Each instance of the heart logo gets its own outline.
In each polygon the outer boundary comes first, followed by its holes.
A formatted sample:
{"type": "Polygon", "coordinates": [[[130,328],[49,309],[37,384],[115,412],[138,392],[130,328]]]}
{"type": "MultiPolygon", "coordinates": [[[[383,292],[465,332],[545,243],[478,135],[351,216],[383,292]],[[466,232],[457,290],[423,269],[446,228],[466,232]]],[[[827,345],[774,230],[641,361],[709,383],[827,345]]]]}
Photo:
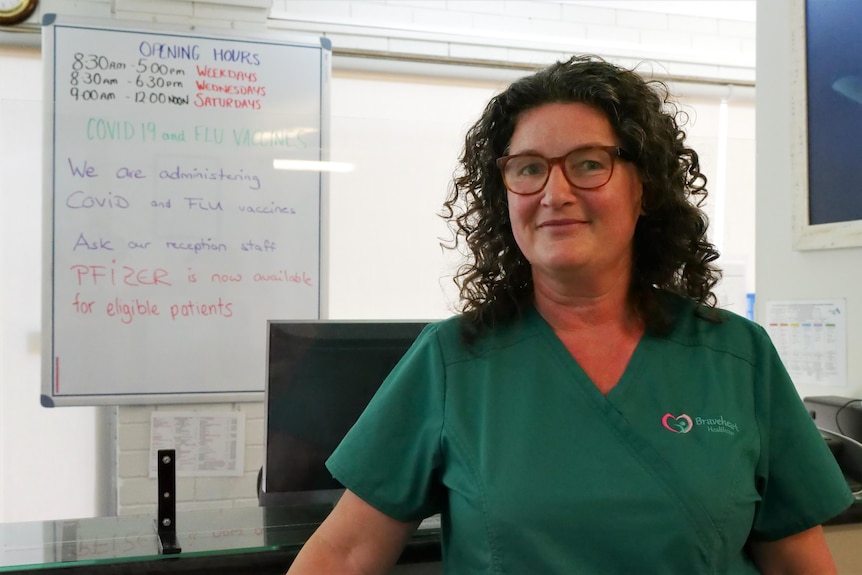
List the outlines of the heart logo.
{"type": "Polygon", "coordinates": [[[667,429],[675,433],[688,433],[693,427],[692,419],[688,415],[684,414],[677,416],[672,415],[671,413],[668,413],[663,416],[661,421],[663,426],[667,429]]]}

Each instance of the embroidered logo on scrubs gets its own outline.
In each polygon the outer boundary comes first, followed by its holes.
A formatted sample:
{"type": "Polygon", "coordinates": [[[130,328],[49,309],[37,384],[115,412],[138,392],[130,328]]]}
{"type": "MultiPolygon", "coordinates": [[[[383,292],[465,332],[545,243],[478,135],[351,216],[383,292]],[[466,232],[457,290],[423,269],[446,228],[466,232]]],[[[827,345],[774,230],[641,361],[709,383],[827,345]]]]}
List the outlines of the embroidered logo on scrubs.
{"type": "Polygon", "coordinates": [[[711,417],[707,418],[697,417],[695,419],[695,423],[700,426],[706,426],[707,431],[714,433],[719,433],[733,436],[740,430],[737,424],[724,418],[724,417],[720,415],[717,417],[711,417]]]}
{"type": "Polygon", "coordinates": [[[739,430],[738,425],[734,422],[728,420],[721,416],[704,418],[699,416],[693,418],[686,414],[676,416],[670,413],[666,413],[661,420],[662,426],[673,433],[688,433],[696,426],[710,433],[716,433],[734,436],[739,430]]]}
{"type": "Polygon", "coordinates": [[[692,419],[686,414],[675,416],[670,413],[666,413],[661,420],[663,426],[667,429],[675,433],[688,433],[693,427],[692,419]]]}

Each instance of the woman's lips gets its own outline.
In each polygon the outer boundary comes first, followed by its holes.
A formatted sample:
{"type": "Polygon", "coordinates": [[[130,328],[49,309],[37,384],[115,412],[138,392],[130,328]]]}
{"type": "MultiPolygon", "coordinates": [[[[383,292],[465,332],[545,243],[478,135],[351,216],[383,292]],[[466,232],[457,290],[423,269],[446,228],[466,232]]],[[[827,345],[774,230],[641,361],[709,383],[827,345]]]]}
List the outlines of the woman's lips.
{"type": "Polygon", "coordinates": [[[564,219],[557,219],[547,220],[540,223],[538,227],[540,228],[549,227],[561,227],[587,223],[585,221],[576,219],[566,218],[564,219]]]}

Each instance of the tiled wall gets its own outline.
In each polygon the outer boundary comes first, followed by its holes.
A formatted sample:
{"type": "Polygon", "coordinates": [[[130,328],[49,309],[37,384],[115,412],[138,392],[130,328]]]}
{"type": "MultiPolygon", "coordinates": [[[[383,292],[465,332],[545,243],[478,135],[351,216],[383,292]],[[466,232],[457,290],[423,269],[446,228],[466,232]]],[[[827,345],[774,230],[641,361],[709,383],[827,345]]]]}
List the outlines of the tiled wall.
{"type": "Polygon", "coordinates": [[[269,24],[270,28],[296,30],[325,35],[332,40],[335,51],[377,54],[392,54],[464,62],[472,61],[517,64],[544,64],[573,53],[595,53],[626,64],[633,64],[643,59],[658,60],[673,77],[749,83],[754,81],[755,23],[746,20],[701,17],[646,11],[625,10],[565,2],[530,0],[326,0],[317,2],[304,0],[274,0],[269,24]]]}
{"type": "Polygon", "coordinates": [[[42,0],[40,11],[31,18],[30,25],[36,27],[41,13],[55,12],[86,17],[145,21],[160,24],[243,31],[300,32],[326,36],[332,40],[335,55],[392,56],[466,64],[485,63],[522,67],[543,64],[574,53],[595,53],[629,66],[643,60],[660,62],[660,73],[676,78],[745,84],[754,83],[755,47],[755,22],[729,14],[724,18],[658,12],[653,10],[618,9],[613,1],[584,3],[547,0],[75,0],[42,0]]]}
{"type": "Polygon", "coordinates": [[[234,506],[257,506],[256,481],[258,471],[263,461],[264,403],[240,403],[236,404],[212,404],[141,406],[118,407],[117,420],[117,514],[155,513],[156,507],[156,480],[149,478],[150,421],[152,411],[186,411],[219,412],[238,410],[244,412],[246,428],[244,475],[237,477],[181,477],[177,479],[177,508],[181,510],[222,508],[234,506]]]}

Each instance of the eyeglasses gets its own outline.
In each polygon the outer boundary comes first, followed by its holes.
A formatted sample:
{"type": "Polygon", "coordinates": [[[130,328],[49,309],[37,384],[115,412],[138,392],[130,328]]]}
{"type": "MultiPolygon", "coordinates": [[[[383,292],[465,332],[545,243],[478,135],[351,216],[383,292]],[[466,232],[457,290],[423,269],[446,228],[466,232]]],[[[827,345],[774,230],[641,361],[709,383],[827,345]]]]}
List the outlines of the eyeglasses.
{"type": "Polygon", "coordinates": [[[615,146],[578,147],[559,157],[549,158],[536,154],[519,154],[504,156],[497,159],[496,163],[502,174],[504,184],[509,191],[521,195],[535,194],[544,188],[549,178],[552,166],[559,163],[566,180],[573,186],[584,189],[597,188],[607,183],[612,176],[616,158],[630,160],[630,155],[620,147],[615,146]]]}

